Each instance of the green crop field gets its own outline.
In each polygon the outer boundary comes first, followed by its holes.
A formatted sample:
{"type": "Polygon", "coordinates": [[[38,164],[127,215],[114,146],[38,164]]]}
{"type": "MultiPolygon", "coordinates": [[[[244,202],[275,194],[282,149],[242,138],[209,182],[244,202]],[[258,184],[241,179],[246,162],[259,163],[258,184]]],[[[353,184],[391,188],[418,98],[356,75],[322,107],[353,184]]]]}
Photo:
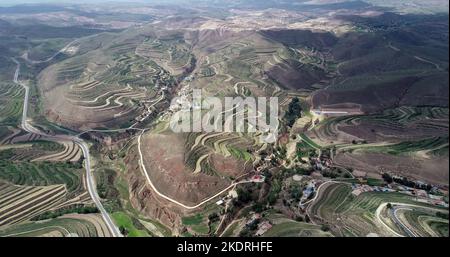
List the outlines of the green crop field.
{"type": "Polygon", "coordinates": [[[183,217],[182,219],[182,223],[185,225],[197,225],[203,222],[204,218],[202,215],[198,214],[196,215],[187,217],[183,217]]]}
{"type": "Polygon", "coordinates": [[[68,192],[75,192],[82,189],[82,168],[78,164],[66,163],[32,162],[34,163],[24,162],[15,162],[0,160],[0,178],[17,185],[38,186],[57,185],[62,184],[67,185],[68,192]]]}
{"type": "Polygon", "coordinates": [[[17,125],[20,121],[22,113],[22,109],[24,93],[23,89],[19,85],[11,84],[0,83],[0,125],[4,126],[5,125],[17,125]]]}
{"type": "Polygon", "coordinates": [[[282,215],[278,214],[271,214],[266,218],[270,220],[273,225],[264,235],[266,237],[307,237],[305,236],[314,237],[328,237],[332,236],[330,233],[322,231],[319,225],[310,224],[302,222],[298,222],[293,220],[288,219],[282,215]]]}
{"type": "Polygon", "coordinates": [[[429,150],[433,153],[437,153],[438,156],[440,152],[448,152],[449,142],[449,137],[437,137],[433,138],[416,141],[403,142],[398,144],[394,144],[385,146],[381,146],[367,147],[362,150],[369,152],[374,152],[387,153],[392,155],[396,155],[409,154],[420,151],[429,150]]]}
{"type": "Polygon", "coordinates": [[[144,229],[139,229],[135,227],[138,223],[138,221],[134,222],[133,218],[122,212],[117,212],[112,214],[112,217],[119,228],[125,229],[128,237],[144,237],[149,236],[148,232],[144,229]]]}

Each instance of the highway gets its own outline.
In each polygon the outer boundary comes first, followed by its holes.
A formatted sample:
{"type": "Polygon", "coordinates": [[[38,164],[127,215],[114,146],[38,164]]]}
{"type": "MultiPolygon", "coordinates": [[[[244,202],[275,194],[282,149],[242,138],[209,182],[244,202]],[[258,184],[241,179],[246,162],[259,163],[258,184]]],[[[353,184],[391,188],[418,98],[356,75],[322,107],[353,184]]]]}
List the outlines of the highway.
{"type": "Polygon", "coordinates": [[[29,87],[21,82],[20,82],[19,78],[20,70],[20,64],[17,60],[13,58],[13,60],[17,65],[17,67],[14,76],[14,83],[15,83],[23,87],[25,91],[24,103],[22,117],[21,125],[22,129],[30,133],[36,134],[45,137],[46,139],[58,141],[59,140],[71,140],[81,148],[85,159],[86,181],[87,189],[94,203],[99,210],[112,236],[117,237],[122,237],[122,235],[117,227],[112,220],[108,213],[103,206],[96,190],[95,181],[91,169],[90,155],[88,146],[81,138],[72,136],[64,135],[49,135],[42,132],[37,129],[28,123],[28,117],[27,113],[29,100],[29,87]]]}

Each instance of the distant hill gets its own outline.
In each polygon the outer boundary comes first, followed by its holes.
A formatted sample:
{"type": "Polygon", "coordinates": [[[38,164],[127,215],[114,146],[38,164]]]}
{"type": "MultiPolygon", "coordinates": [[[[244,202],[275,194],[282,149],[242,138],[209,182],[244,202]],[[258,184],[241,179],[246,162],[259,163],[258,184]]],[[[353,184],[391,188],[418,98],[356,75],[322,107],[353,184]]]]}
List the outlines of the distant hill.
{"type": "Polygon", "coordinates": [[[19,5],[8,7],[0,7],[0,14],[29,14],[38,13],[53,12],[62,11],[66,10],[66,8],[61,6],[53,5],[44,5],[40,4],[42,5],[19,5]]]}

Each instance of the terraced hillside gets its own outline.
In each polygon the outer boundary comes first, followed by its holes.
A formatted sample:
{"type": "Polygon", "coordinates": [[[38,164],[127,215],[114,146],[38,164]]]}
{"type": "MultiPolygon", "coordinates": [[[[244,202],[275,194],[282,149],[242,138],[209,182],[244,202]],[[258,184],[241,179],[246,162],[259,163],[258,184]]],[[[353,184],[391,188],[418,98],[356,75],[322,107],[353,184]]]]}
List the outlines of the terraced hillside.
{"type": "Polygon", "coordinates": [[[76,192],[83,191],[81,176],[82,176],[81,167],[73,164],[61,163],[36,162],[32,163],[24,162],[18,163],[2,160],[0,171],[0,177],[5,180],[17,185],[41,186],[50,185],[55,185],[59,184],[66,185],[69,192],[76,192]]]}
{"type": "Polygon", "coordinates": [[[0,185],[2,195],[0,199],[0,208],[1,212],[0,222],[0,226],[15,224],[25,221],[41,213],[56,207],[64,201],[67,191],[64,185],[58,185],[42,187],[22,187],[14,186],[2,182],[0,185]]]}
{"type": "Polygon", "coordinates": [[[13,126],[19,123],[22,112],[22,106],[24,94],[23,90],[20,86],[10,83],[0,83],[0,126],[3,128],[7,126],[13,126]]]}
{"type": "Polygon", "coordinates": [[[0,236],[237,236],[289,236],[312,237],[347,236],[448,236],[449,126],[448,95],[448,14],[431,4],[428,9],[415,0],[392,4],[376,0],[350,1],[229,1],[192,1],[182,6],[149,3],[107,4],[24,6],[0,8],[0,190],[0,236]],[[278,101],[277,131],[273,143],[267,143],[268,126],[252,122],[273,110],[250,110],[249,105],[258,97],[275,97],[278,101]],[[223,103],[231,97],[246,99],[247,103],[222,108],[218,115],[224,120],[212,121],[210,96],[216,97],[223,103]],[[192,129],[180,131],[172,129],[180,109],[182,117],[189,117],[192,129]],[[202,102],[191,103],[194,88],[202,92],[202,102]],[[250,124],[232,124],[240,116],[250,124]],[[200,110],[201,118],[190,114],[191,110],[200,110]],[[258,132],[246,132],[244,128],[258,128],[258,132]],[[200,122],[210,128],[198,129],[200,122]]]}
{"type": "Polygon", "coordinates": [[[29,223],[11,226],[4,228],[0,228],[0,236],[3,237],[108,237],[111,235],[105,226],[102,219],[98,215],[92,214],[87,214],[79,215],[69,214],[71,215],[66,215],[59,218],[38,223],[29,223]]]}
{"type": "Polygon", "coordinates": [[[235,135],[223,133],[178,135],[168,131],[156,134],[150,133],[143,136],[141,144],[141,150],[143,154],[143,163],[151,180],[162,193],[167,195],[176,200],[189,205],[194,205],[228,187],[234,179],[251,171],[253,156],[246,151],[246,148],[251,146],[251,141],[246,141],[235,135]],[[162,145],[155,142],[165,141],[167,144],[162,145]]]}
{"type": "Polygon", "coordinates": [[[163,90],[174,83],[173,76],[158,64],[157,60],[141,54],[143,44],[151,39],[151,35],[146,36],[145,31],[134,31],[116,35],[114,40],[103,46],[94,50],[90,50],[89,46],[94,43],[100,44],[104,39],[105,34],[79,41],[80,53],[75,56],[48,68],[41,73],[39,83],[43,85],[41,89],[44,96],[45,115],[51,120],[66,127],[84,130],[107,127],[112,128],[127,127],[137,124],[147,117],[152,103],[163,100],[164,96],[163,90]]]}
{"type": "Polygon", "coordinates": [[[376,234],[382,236],[394,236],[399,235],[410,236],[395,226],[401,226],[391,212],[395,211],[395,203],[407,205],[412,214],[406,214],[417,218],[414,222],[410,217],[408,226],[423,233],[430,233],[428,228],[428,232],[424,232],[427,228],[424,222],[419,222],[417,216],[424,220],[434,220],[437,222],[449,222],[440,220],[436,215],[437,212],[448,213],[448,210],[441,209],[414,201],[414,198],[406,195],[391,193],[374,192],[361,194],[358,196],[353,195],[351,187],[347,184],[335,183],[331,183],[326,186],[320,194],[318,199],[310,206],[308,210],[314,220],[321,223],[329,224],[334,232],[342,236],[366,236],[370,234],[376,234]],[[393,207],[392,211],[386,211],[386,207],[388,203],[392,203],[393,207]],[[422,209],[431,210],[424,213],[422,209]]]}
{"type": "Polygon", "coordinates": [[[335,161],[339,165],[352,168],[361,174],[370,174],[375,177],[386,171],[411,177],[435,182],[448,180],[448,174],[447,170],[448,158],[448,108],[432,107],[408,107],[404,106],[394,109],[388,109],[380,113],[368,115],[348,115],[326,118],[312,129],[306,133],[313,141],[324,147],[330,147],[334,149],[335,161]]]}
{"type": "Polygon", "coordinates": [[[365,141],[369,143],[378,142],[389,142],[391,143],[412,140],[419,140],[434,137],[444,136],[448,134],[448,108],[430,107],[413,107],[403,106],[398,108],[385,110],[382,112],[369,115],[362,115],[354,116],[350,115],[342,117],[332,117],[319,124],[309,135],[317,140],[321,144],[335,144],[340,145],[351,144],[353,140],[361,141],[365,141]]]}
{"type": "Polygon", "coordinates": [[[13,138],[7,138],[3,141],[4,145],[0,147],[0,156],[2,156],[2,160],[19,161],[41,162],[45,161],[52,162],[78,162],[81,158],[82,154],[80,148],[71,141],[58,143],[50,141],[42,141],[34,140],[18,141],[17,137],[13,138]]]}

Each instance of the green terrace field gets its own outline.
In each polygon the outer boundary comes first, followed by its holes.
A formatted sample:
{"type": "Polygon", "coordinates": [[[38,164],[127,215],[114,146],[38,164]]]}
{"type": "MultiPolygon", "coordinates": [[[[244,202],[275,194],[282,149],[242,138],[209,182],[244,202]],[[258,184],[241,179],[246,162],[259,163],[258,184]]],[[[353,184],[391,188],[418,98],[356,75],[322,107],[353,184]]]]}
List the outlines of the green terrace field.
{"type": "Polygon", "coordinates": [[[28,223],[0,228],[0,237],[40,237],[44,236],[55,237],[107,237],[111,235],[110,234],[107,228],[104,224],[101,217],[99,215],[91,214],[86,214],[84,215],[68,215],[58,218],[37,223],[28,223]]]}
{"type": "Polygon", "coordinates": [[[1,159],[0,162],[0,179],[4,180],[17,185],[36,186],[65,185],[70,193],[78,193],[83,190],[82,180],[82,168],[81,164],[65,163],[35,162],[15,162],[1,159]]]}
{"type": "MultiPolygon", "coordinates": [[[[33,135],[29,134],[19,134],[14,137],[14,133],[8,130],[2,142],[4,145],[0,146],[0,155],[2,160],[6,160],[18,162],[40,162],[44,161],[59,162],[78,162],[81,158],[81,151],[77,145],[70,141],[55,142],[40,140],[33,140],[33,135]]],[[[16,134],[19,130],[13,130],[16,134]]]]}
{"type": "Polygon", "coordinates": [[[23,102],[24,92],[21,86],[14,84],[4,83],[0,83],[0,125],[3,126],[9,125],[14,126],[18,124],[20,120],[22,113],[22,108],[23,102]]]}
{"type": "MultiPolygon", "coordinates": [[[[119,4],[0,7],[0,236],[110,237],[102,206],[125,237],[173,236],[190,237],[224,236],[311,237],[422,236],[448,236],[448,210],[429,205],[408,194],[374,191],[388,185],[387,174],[397,183],[396,176],[405,177],[404,185],[419,181],[447,190],[449,142],[448,73],[448,13],[438,14],[435,0],[426,7],[417,0],[403,0],[391,5],[386,0],[330,1],[232,0],[224,3],[191,0],[180,8],[152,3],[134,3],[126,8],[119,4]],[[225,132],[205,130],[177,133],[170,128],[178,111],[191,97],[194,88],[202,91],[202,101],[214,96],[225,102],[231,97],[252,99],[276,97],[279,109],[279,136],[275,143],[264,142],[266,127],[246,123],[243,128],[257,128],[259,132],[225,132]],[[25,87],[30,91],[26,121],[34,130],[22,123],[25,87]],[[24,86],[14,84],[15,74],[24,86]],[[91,178],[95,185],[87,190],[91,178]]],[[[246,121],[266,115],[268,111],[254,111],[245,104],[220,113],[232,113],[219,125],[228,125],[241,115],[246,121]]],[[[205,113],[210,111],[193,103],[187,108],[205,113]]],[[[201,120],[191,116],[194,124],[201,120]]]]}
{"type": "Polygon", "coordinates": [[[370,146],[359,149],[366,152],[374,152],[385,153],[393,155],[406,155],[415,153],[421,151],[425,151],[434,155],[441,156],[445,156],[446,152],[448,155],[449,143],[449,137],[435,137],[437,138],[423,139],[425,140],[403,142],[396,144],[389,145],[383,146],[376,146],[372,147],[370,146]]]}
{"type": "Polygon", "coordinates": [[[56,143],[44,141],[32,141],[23,146],[29,148],[20,148],[21,144],[7,145],[2,147],[10,147],[19,146],[19,148],[9,148],[0,152],[1,159],[0,164],[0,226],[16,224],[21,224],[35,217],[53,210],[69,207],[75,204],[82,205],[89,203],[91,201],[89,195],[85,189],[82,181],[83,175],[83,168],[81,162],[43,161],[34,161],[35,157],[59,156],[58,152],[65,148],[61,145],[56,143]]]}
{"type": "Polygon", "coordinates": [[[302,141],[298,143],[297,142],[296,151],[298,158],[308,157],[312,156],[316,154],[316,149],[312,147],[308,144],[303,141],[302,141]]]}
{"type": "Polygon", "coordinates": [[[185,146],[187,152],[185,157],[187,166],[191,168],[196,173],[202,172],[211,175],[222,175],[220,170],[213,168],[214,166],[213,156],[220,155],[224,158],[231,158],[242,163],[246,166],[250,164],[254,157],[253,155],[244,149],[255,146],[257,143],[255,139],[250,136],[239,135],[236,133],[189,133],[187,136],[185,146]]]}
{"type": "MultiPolygon", "coordinates": [[[[415,201],[414,198],[405,194],[382,192],[367,192],[356,196],[352,194],[350,185],[345,183],[331,183],[322,190],[317,200],[312,203],[308,208],[309,213],[312,219],[323,224],[329,224],[334,234],[341,236],[365,236],[371,233],[382,235],[390,235],[389,231],[378,221],[375,214],[379,206],[384,203],[399,203],[412,204],[418,208],[422,206],[426,207],[431,206],[415,201]]],[[[446,210],[442,209],[443,213],[446,210]]]]}
{"type": "Polygon", "coordinates": [[[328,232],[321,230],[321,226],[302,222],[298,222],[287,218],[280,214],[272,214],[267,217],[273,225],[264,235],[266,237],[329,237],[334,236],[328,232]]]}

